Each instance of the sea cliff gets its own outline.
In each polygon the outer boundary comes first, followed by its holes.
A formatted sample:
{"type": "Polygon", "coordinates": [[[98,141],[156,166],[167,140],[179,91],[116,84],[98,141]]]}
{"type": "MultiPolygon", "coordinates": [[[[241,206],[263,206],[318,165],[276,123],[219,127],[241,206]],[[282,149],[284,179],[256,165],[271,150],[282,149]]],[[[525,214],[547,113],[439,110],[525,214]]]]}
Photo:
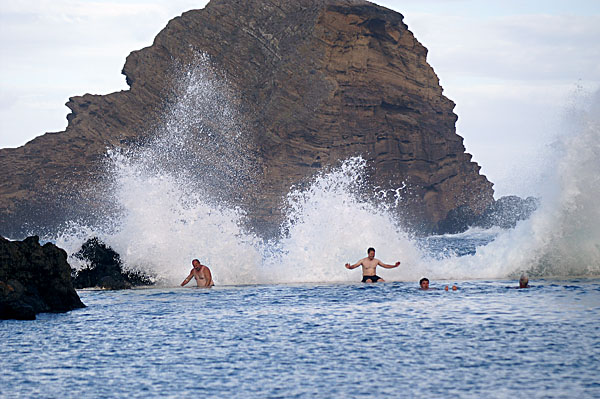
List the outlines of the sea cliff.
{"type": "Polygon", "coordinates": [[[170,21],[149,47],[130,53],[122,71],[131,89],[104,95],[87,94],[69,99],[68,125],[65,131],[45,134],[18,148],[0,150],[0,234],[18,236],[31,229],[51,229],[68,219],[92,213],[98,203],[82,197],[80,193],[98,181],[106,148],[123,147],[143,141],[161,121],[174,85],[172,72],[175,65],[188,65],[200,53],[207,54],[236,94],[235,101],[246,132],[247,146],[258,169],[256,181],[239,189],[239,197],[252,225],[266,231],[280,223],[282,200],[292,185],[300,184],[316,172],[350,157],[360,155],[369,162],[369,186],[392,189],[403,187],[401,203],[394,210],[406,226],[423,233],[444,231],[445,221],[451,211],[466,209],[478,216],[493,202],[492,183],[479,173],[480,167],[472,161],[455,129],[454,103],[444,95],[437,76],[427,61],[427,50],[414,36],[398,13],[366,1],[356,0],[304,0],[285,2],[270,0],[212,0],[204,9],[190,11],[170,21]]]}

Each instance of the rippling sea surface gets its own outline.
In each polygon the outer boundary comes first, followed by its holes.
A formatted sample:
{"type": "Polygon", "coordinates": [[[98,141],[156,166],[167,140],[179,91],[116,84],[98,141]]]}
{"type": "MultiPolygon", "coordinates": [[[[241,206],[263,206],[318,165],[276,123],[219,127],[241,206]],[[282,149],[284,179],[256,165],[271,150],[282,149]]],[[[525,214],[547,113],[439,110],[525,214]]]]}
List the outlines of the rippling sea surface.
{"type": "MultiPolygon", "coordinates": [[[[123,397],[315,398],[448,397],[473,398],[591,398],[600,396],[600,279],[562,281],[534,280],[530,289],[512,289],[512,281],[481,281],[459,282],[459,291],[432,290],[427,292],[417,290],[416,283],[267,285],[218,287],[209,290],[193,288],[158,288],[121,291],[79,291],[86,308],[62,314],[40,314],[35,321],[0,321],[1,358],[0,397],[82,398],[123,397]]],[[[432,286],[442,288],[445,283],[432,281],[432,286]]]]}

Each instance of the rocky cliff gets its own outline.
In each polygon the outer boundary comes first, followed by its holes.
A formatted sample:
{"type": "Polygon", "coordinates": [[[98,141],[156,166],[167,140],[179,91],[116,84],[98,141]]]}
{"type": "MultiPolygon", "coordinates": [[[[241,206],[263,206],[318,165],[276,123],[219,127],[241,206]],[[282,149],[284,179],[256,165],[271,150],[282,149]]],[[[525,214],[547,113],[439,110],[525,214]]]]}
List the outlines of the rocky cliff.
{"type": "Polygon", "coordinates": [[[322,168],[358,154],[369,160],[369,183],[375,186],[394,188],[405,185],[402,204],[398,209],[406,223],[424,232],[437,230],[451,210],[466,206],[475,213],[481,213],[493,200],[492,184],[479,171],[479,167],[465,151],[462,138],[455,133],[454,103],[444,96],[438,78],[426,61],[427,49],[418,42],[405,24],[401,14],[362,0],[302,0],[285,2],[270,0],[212,0],[204,9],[190,11],[173,20],[157,35],[152,46],[130,53],[122,71],[130,86],[129,90],[101,96],[88,94],[69,99],[68,127],[64,132],[44,134],[19,148],[0,150],[0,234],[19,234],[29,226],[50,226],[87,209],[78,192],[97,179],[99,163],[107,148],[142,140],[159,121],[173,85],[172,74],[174,62],[185,66],[200,51],[206,53],[226,77],[233,91],[247,130],[260,173],[254,189],[241,196],[252,220],[258,225],[273,225],[280,217],[281,200],[291,185],[302,181],[322,168]]]}

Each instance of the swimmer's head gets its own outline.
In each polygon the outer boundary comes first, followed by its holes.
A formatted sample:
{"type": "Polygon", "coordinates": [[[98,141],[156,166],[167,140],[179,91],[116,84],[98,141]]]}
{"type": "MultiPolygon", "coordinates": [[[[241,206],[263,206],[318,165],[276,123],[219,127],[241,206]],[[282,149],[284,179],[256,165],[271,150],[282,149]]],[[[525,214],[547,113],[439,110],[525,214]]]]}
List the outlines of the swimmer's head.
{"type": "Polygon", "coordinates": [[[428,279],[424,277],[419,282],[420,288],[424,290],[430,289],[429,288],[429,281],[428,279]]]}
{"type": "Polygon", "coordinates": [[[520,288],[524,288],[528,287],[528,277],[524,272],[519,279],[519,284],[520,288]]]}

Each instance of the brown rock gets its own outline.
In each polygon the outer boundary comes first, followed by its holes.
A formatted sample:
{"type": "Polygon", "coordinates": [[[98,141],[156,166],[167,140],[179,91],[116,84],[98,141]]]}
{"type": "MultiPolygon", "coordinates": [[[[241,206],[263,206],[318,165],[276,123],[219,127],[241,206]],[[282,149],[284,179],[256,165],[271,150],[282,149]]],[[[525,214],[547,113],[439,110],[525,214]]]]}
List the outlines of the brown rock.
{"type": "Polygon", "coordinates": [[[172,87],[172,62],[189,63],[199,50],[209,54],[213,62],[226,76],[238,99],[238,107],[251,137],[247,145],[256,156],[261,175],[253,192],[244,186],[241,196],[255,224],[271,226],[279,220],[281,202],[291,185],[303,181],[321,168],[355,155],[362,155],[369,162],[371,183],[383,187],[399,187],[406,183],[403,206],[398,210],[407,224],[432,232],[451,210],[466,206],[479,215],[493,200],[492,185],[465,151],[462,138],[455,133],[454,103],[443,95],[437,76],[426,61],[427,49],[419,43],[405,25],[401,14],[362,0],[304,0],[285,2],[270,0],[213,0],[202,10],[190,11],[170,21],[151,46],[129,54],[123,71],[131,90],[100,96],[87,94],[69,99],[68,128],[64,132],[44,134],[20,148],[0,150],[0,224],[5,234],[22,229],[25,224],[51,225],[74,215],[76,209],[88,212],[79,199],[78,190],[98,179],[98,166],[107,148],[141,140],[161,121],[163,107],[172,87]]]}

